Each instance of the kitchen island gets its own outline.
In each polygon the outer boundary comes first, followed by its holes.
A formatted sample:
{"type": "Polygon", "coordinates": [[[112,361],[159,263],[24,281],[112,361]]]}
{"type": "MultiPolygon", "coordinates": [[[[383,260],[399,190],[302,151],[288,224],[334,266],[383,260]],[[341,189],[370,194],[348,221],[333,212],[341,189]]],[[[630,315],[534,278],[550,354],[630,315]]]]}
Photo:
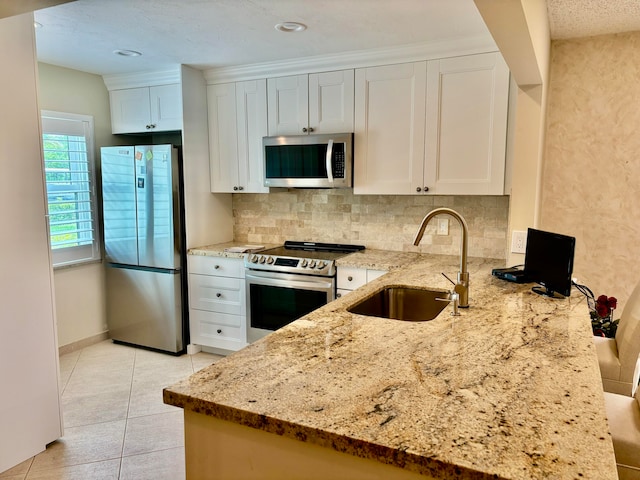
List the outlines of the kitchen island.
{"type": "Polygon", "coordinates": [[[532,292],[529,285],[510,284],[490,276],[491,268],[502,265],[496,260],[470,259],[470,306],[457,317],[450,316],[451,306],[430,322],[408,322],[351,314],[346,309],[389,284],[449,289],[440,272],[455,273],[460,260],[455,256],[417,255],[396,268],[371,261],[377,253],[365,251],[341,259],[338,264],[392,269],[390,273],[304,317],[163,391],[165,403],[184,408],[187,478],[407,478],[468,479],[617,478],[613,448],[604,411],[603,393],[586,302],[577,292],[565,300],[553,300],[532,292]]]}

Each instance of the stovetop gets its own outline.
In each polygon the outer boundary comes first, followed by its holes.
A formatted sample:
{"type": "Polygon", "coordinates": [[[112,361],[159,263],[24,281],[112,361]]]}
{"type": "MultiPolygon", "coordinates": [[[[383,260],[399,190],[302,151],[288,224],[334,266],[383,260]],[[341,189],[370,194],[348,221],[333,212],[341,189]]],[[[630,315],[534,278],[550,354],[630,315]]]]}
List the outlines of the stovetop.
{"type": "Polygon", "coordinates": [[[311,242],[286,241],[285,245],[265,250],[245,256],[245,267],[254,270],[261,270],[288,273],[310,274],[324,276],[335,276],[335,260],[351,253],[365,249],[365,246],[357,245],[311,242]]]}

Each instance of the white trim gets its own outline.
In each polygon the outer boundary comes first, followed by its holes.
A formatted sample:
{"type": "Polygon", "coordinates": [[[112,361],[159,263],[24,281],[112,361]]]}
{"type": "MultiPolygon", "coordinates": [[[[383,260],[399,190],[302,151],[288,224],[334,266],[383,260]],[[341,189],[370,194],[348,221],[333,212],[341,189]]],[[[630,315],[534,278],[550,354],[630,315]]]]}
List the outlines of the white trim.
{"type": "Polygon", "coordinates": [[[115,90],[172,84],[181,83],[181,71],[180,66],[166,70],[143,72],[124,74],[103,75],[103,80],[106,86],[109,91],[115,90]]]}
{"type": "Polygon", "coordinates": [[[349,68],[361,68],[375,66],[419,61],[498,51],[496,44],[491,37],[487,36],[462,38],[455,41],[435,42],[424,44],[416,44],[359,51],[346,52],[333,55],[325,55],[272,62],[206,69],[203,73],[208,84],[214,84],[282,76],[324,72],[349,68]]]}

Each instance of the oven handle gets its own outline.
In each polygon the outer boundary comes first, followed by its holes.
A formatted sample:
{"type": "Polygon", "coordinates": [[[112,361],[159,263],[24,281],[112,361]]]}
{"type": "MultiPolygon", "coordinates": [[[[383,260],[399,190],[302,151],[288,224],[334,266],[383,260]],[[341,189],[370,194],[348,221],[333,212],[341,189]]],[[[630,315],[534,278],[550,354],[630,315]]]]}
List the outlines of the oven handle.
{"type": "Polygon", "coordinates": [[[255,284],[288,288],[296,288],[306,290],[321,290],[331,293],[334,287],[334,277],[320,277],[284,274],[269,272],[259,272],[246,270],[245,275],[245,280],[247,284],[255,284]]]}

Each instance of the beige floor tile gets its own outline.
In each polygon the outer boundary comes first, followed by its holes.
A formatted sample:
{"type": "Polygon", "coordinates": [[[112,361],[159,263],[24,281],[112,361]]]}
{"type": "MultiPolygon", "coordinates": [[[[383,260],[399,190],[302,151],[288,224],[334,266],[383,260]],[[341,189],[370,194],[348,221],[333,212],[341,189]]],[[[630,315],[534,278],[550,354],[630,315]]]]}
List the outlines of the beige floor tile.
{"type": "Polygon", "coordinates": [[[120,459],[108,460],[108,461],[88,463],[84,464],[46,470],[33,471],[28,474],[25,480],[118,480],[120,467],[120,459]]]}
{"type": "Polygon", "coordinates": [[[20,478],[24,478],[30,467],[33,461],[33,457],[3,472],[0,472],[0,478],[4,480],[7,478],[13,478],[15,477],[20,478]]]}
{"type": "Polygon", "coordinates": [[[129,406],[130,387],[125,387],[115,388],[99,393],[79,395],[63,395],[62,400],[64,423],[65,428],[94,424],[126,419],[129,406]]]}
{"type": "Polygon", "coordinates": [[[132,389],[129,406],[128,414],[128,418],[131,418],[176,411],[177,407],[165,404],[163,403],[162,392],[163,388],[171,384],[169,381],[168,383],[160,385],[140,384],[132,389]]]}
{"type": "Polygon", "coordinates": [[[194,372],[219,360],[221,356],[205,353],[192,356],[185,355],[178,357],[115,344],[108,340],[59,357],[63,391],[62,400],[65,424],[65,436],[49,445],[46,451],[1,474],[0,480],[121,480],[180,480],[185,479],[183,417],[182,410],[162,403],[162,388],[189,377],[194,372]]]}
{"type": "Polygon", "coordinates": [[[141,417],[131,418],[127,420],[127,425],[123,452],[123,456],[137,455],[154,451],[175,448],[184,446],[184,438],[183,434],[184,424],[182,411],[176,410],[175,412],[165,413],[141,417]]]}
{"type": "MultiPolygon", "coordinates": [[[[156,380],[162,382],[166,379],[172,381],[186,377],[193,373],[193,369],[191,361],[188,356],[176,357],[172,357],[158,354],[154,357],[144,356],[138,354],[135,361],[134,376],[137,381],[141,381],[156,380]]],[[[154,352],[145,352],[149,354],[154,352]]]]}
{"type": "Polygon", "coordinates": [[[116,366],[107,364],[102,366],[93,366],[89,368],[83,365],[78,365],[75,372],[68,381],[63,395],[67,397],[107,393],[111,391],[130,388],[133,377],[133,365],[123,366],[116,366]]]}
{"type": "Polygon", "coordinates": [[[71,352],[60,357],[60,377],[62,389],[64,393],[64,389],[71,376],[79,358],[81,351],[79,350],[77,351],[71,352]]]}
{"type": "Polygon", "coordinates": [[[191,359],[194,373],[218,361],[224,357],[222,355],[218,355],[204,352],[200,352],[191,356],[191,359]]]}
{"type": "Polygon", "coordinates": [[[78,427],[65,428],[64,436],[60,439],[47,446],[46,450],[35,457],[31,468],[30,473],[39,470],[58,468],[119,458],[121,456],[124,438],[125,421],[115,421],[78,427]]]}
{"type": "Polygon", "coordinates": [[[120,480],[181,480],[185,478],[185,470],[184,447],[158,451],[149,453],[124,457],[122,461],[120,480]]]}

